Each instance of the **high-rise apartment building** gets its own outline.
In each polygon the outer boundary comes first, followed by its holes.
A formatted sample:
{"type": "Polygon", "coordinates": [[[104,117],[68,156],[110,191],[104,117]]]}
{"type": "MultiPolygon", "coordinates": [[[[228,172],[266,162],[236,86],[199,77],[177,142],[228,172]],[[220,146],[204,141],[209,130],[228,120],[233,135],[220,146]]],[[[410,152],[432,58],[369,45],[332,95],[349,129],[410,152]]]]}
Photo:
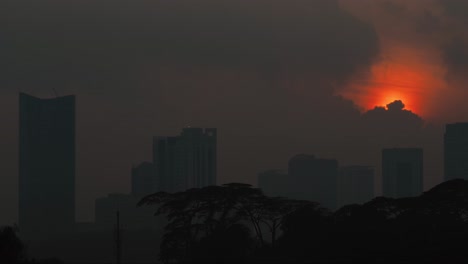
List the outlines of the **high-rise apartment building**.
{"type": "Polygon", "coordinates": [[[291,192],[290,198],[309,200],[317,202],[323,206],[332,210],[336,209],[337,203],[337,188],[338,166],[338,161],[330,159],[319,159],[311,155],[299,154],[290,159],[288,166],[288,170],[291,192]]]}
{"type": "Polygon", "coordinates": [[[49,99],[41,99],[20,92],[19,99],[19,227],[26,232],[51,231],[73,224],[75,220],[75,96],[60,97],[49,99]]]}
{"type": "Polygon", "coordinates": [[[444,138],[444,168],[445,180],[457,179],[458,178],[468,180],[468,123],[457,123],[453,124],[447,124],[445,133],[444,138]]]}
{"type": "Polygon", "coordinates": [[[339,169],[338,190],[338,204],[340,207],[345,205],[354,204],[361,204],[369,201],[374,198],[374,168],[369,166],[346,166],[339,169]]]}
{"type": "Polygon", "coordinates": [[[217,131],[214,127],[205,129],[199,128],[184,128],[181,135],[173,137],[154,137],[153,142],[153,162],[155,169],[156,180],[159,191],[174,192],[183,191],[192,188],[199,188],[216,184],[217,162],[217,151],[216,147],[217,131]]]}
{"type": "Polygon", "coordinates": [[[132,183],[131,185],[132,191],[132,195],[137,197],[141,197],[157,192],[157,187],[154,172],[154,167],[152,163],[148,162],[144,162],[137,166],[133,166],[131,172],[131,179],[132,183]]]}
{"type": "Polygon", "coordinates": [[[383,149],[382,154],[382,165],[383,187],[383,195],[387,197],[396,198],[419,196],[423,190],[423,150],[419,148],[394,148],[392,149],[383,149]]]}

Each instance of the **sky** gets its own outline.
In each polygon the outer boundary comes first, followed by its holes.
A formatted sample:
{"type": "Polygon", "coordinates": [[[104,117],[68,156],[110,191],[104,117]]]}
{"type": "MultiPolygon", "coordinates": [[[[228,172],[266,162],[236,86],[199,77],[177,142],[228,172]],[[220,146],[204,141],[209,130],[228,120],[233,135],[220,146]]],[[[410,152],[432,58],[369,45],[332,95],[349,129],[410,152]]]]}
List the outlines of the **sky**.
{"type": "Polygon", "coordinates": [[[377,171],[376,190],[380,194],[380,152],[383,147],[424,147],[425,190],[442,181],[442,138],[445,123],[468,121],[468,108],[464,100],[468,94],[468,78],[465,73],[468,68],[468,2],[464,0],[221,0],[101,0],[23,1],[8,0],[0,2],[0,118],[2,125],[0,132],[0,224],[12,224],[17,218],[18,92],[25,92],[38,97],[49,98],[54,96],[53,88],[61,95],[75,94],[77,98],[77,168],[76,175],[78,221],[93,221],[94,200],[111,192],[130,192],[130,167],[151,158],[152,135],[176,135],[185,126],[218,128],[218,183],[243,182],[256,184],[256,173],[271,169],[286,170],[288,159],[301,152],[324,158],[336,158],[341,165],[373,165],[377,171]]]}

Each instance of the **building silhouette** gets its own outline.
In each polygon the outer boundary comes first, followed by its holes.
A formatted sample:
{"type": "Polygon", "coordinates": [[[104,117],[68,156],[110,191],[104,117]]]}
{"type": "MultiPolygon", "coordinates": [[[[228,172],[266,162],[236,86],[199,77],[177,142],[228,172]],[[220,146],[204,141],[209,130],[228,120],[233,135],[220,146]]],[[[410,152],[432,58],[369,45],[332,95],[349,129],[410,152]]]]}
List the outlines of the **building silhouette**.
{"type": "Polygon", "coordinates": [[[278,170],[268,170],[258,174],[258,187],[262,190],[265,195],[273,197],[277,196],[286,197],[290,196],[291,194],[290,182],[287,174],[282,172],[278,170]]]}
{"type": "Polygon", "coordinates": [[[337,203],[337,188],[338,166],[338,161],[329,159],[318,159],[311,155],[299,154],[290,159],[288,166],[288,171],[291,190],[291,194],[290,198],[309,200],[317,202],[323,206],[330,209],[336,209],[337,203]]]}
{"type": "Polygon", "coordinates": [[[157,223],[154,216],[154,208],[147,206],[137,206],[138,202],[145,196],[156,192],[156,184],[153,164],[149,162],[142,162],[140,165],[132,167],[131,174],[131,193],[111,193],[104,197],[101,197],[95,200],[95,227],[99,230],[109,230],[114,227],[116,219],[116,212],[119,211],[122,227],[126,230],[131,230],[152,229],[156,228],[157,223]]]}
{"type": "Polygon", "coordinates": [[[345,167],[340,167],[339,171],[338,188],[338,204],[340,208],[345,205],[354,204],[361,204],[369,201],[374,198],[374,179],[375,171],[373,167],[369,166],[347,166],[345,167]]]}
{"type": "Polygon", "coordinates": [[[60,97],[49,99],[41,99],[20,92],[19,99],[19,226],[24,233],[41,231],[50,232],[65,228],[73,224],[75,220],[75,96],[60,97]]]}
{"type": "Polygon", "coordinates": [[[395,148],[391,149],[382,149],[382,165],[383,187],[383,195],[387,197],[396,198],[411,197],[420,195],[423,190],[423,150],[419,148],[395,148]]]}
{"type": "Polygon", "coordinates": [[[468,123],[456,123],[454,124],[446,124],[446,130],[444,136],[444,168],[445,180],[450,180],[458,178],[464,179],[468,179],[468,123]]]}
{"type": "Polygon", "coordinates": [[[155,175],[158,187],[158,191],[174,192],[183,191],[187,189],[204,187],[216,184],[217,164],[217,130],[214,128],[201,129],[203,128],[189,128],[183,128],[181,135],[170,137],[160,137],[158,136],[153,138],[153,163],[155,167],[155,175]]]}
{"type": "Polygon", "coordinates": [[[137,197],[141,197],[157,192],[157,188],[153,164],[149,162],[144,162],[139,165],[132,167],[131,173],[132,187],[132,195],[137,197]]]}

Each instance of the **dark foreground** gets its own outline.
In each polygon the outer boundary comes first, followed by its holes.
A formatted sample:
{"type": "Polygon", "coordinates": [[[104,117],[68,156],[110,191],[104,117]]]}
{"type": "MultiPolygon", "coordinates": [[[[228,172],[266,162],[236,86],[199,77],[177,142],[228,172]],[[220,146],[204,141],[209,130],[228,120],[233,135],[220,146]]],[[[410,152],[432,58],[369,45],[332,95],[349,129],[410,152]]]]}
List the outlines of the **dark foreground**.
{"type": "MultiPolygon", "coordinates": [[[[142,199],[140,206],[154,206],[157,215],[168,217],[163,234],[154,234],[157,241],[149,242],[150,232],[133,238],[133,245],[142,244],[134,248],[142,248],[149,243],[158,244],[159,248],[149,246],[152,263],[305,263],[409,263],[468,263],[468,181],[454,180],[439,185],[418,197],[399,199],[380,197],[362,205],[348,205],[332,213],[313,202],[267,197],[259,190],[243,184],[232,184],[194,189],[175,194],[157,193],[142,199]]],[[[55,259],[34,259],[14,228],[6,227],[0,231],[0,263],[115,263],[114,258],[98,261],[99,250],[93,257],[90,246],[64,239],[60,246],[45,246],[52,241],[43,240],[43,249],[60,256],[66,248],[90,257],[82,260],[59,257],[55,259]]],[[[151,263],[124,257],[129,253],[127,244],[122,249],[122,263],[151,263]]],[[[148,251],[134,251],[135,256],[148,256],[148,251]]]]}

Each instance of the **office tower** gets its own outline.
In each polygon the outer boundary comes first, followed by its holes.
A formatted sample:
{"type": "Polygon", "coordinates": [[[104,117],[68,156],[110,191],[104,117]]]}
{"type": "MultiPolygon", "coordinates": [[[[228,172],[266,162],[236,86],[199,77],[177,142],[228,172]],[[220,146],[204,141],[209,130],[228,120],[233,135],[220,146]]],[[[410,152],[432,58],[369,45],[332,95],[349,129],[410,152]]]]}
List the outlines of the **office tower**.
{"type": "Polygon", "coordinates": [[[290,159],[289,163],[288,170],[292,191],[292,195],[290,198],[310,200],[320,203],[323,206],[332,210],[336,209],[337,199],[337,188],[338,166],[337,160],[322,159],[318,159],[311,155],[299,154],[290,159]]]}
{"type": "Polygon", "coordinates": [[[382,165],[383,187],[383,195],[387,197],[397,198],[417,196],[421,194],[423,190],[423,150],[419,148],[394,148],[392,149],[383,149],[382,154],[382,165]]]}
{"type": "MultiPolygon", "coordinates": [[[[175,177],[180,177],[180,173],[176,175],[176,156],[178,156],[176,151],[177,141],[178,137],[162,137],[158,136],[153,138],[153,161],[156,184],[157,191],[161,191],[172,192],[175,187],[175,183],[184,181],[175,177]]],[[[181,190],[184,187],[180,187],[181,190]]]]}
{"type": "Polygon", "coordinates": [[[286,197],[290,196],[290,189],[289,185],[290,183],[287,174],[277,170],[269,170],[258,174],[258,187],[262,190],[265,195],[273,197],[277,196],[286,197]]]}
{"type": "Polygon", "coordinates": [[[149,162],[144,162],[139,165],[132,167],[131,173],[132,179],[132,195],[140,198],[153,193],[157,192],[156,183],[153,164],[149,162]]]}
{"type": "Polygon", "coordinates": [[[339,168],[338,191],[338,205],[341,207],[345,205],[354,204],[362,204],[369,201],[374,198],[374,168],[369,166],[347,166],[339,168]]]}
{"type": "Polygon", "coordinates": [[[181,135],[173,137],[154,137],[153,142],[153,163],[155,167],[155,174],[159,191],[174,192],[183,191],[192,188],[199,188],[216,184],[217,161],[216,144],[217,132],[215,128],[208,128],[204,130],[201,128],[184,128],[181,135]]]}
{"type": "Polygon", "coordinates": [[[75,220],[75,96],[60,97],[49,99],[40,99],[20,92],[19,101],[19,227],[26,232],[49,231],[57,230],[73,224],[75,220]]]}
{"type": "Polygon", "coordinates": [[[463,179],[468,180],[468,123],[456,123],[454,124],[446,124],[446,130],[444,136],[444,168],[445,180],[449,180],[459,178],[463,179]]]}

